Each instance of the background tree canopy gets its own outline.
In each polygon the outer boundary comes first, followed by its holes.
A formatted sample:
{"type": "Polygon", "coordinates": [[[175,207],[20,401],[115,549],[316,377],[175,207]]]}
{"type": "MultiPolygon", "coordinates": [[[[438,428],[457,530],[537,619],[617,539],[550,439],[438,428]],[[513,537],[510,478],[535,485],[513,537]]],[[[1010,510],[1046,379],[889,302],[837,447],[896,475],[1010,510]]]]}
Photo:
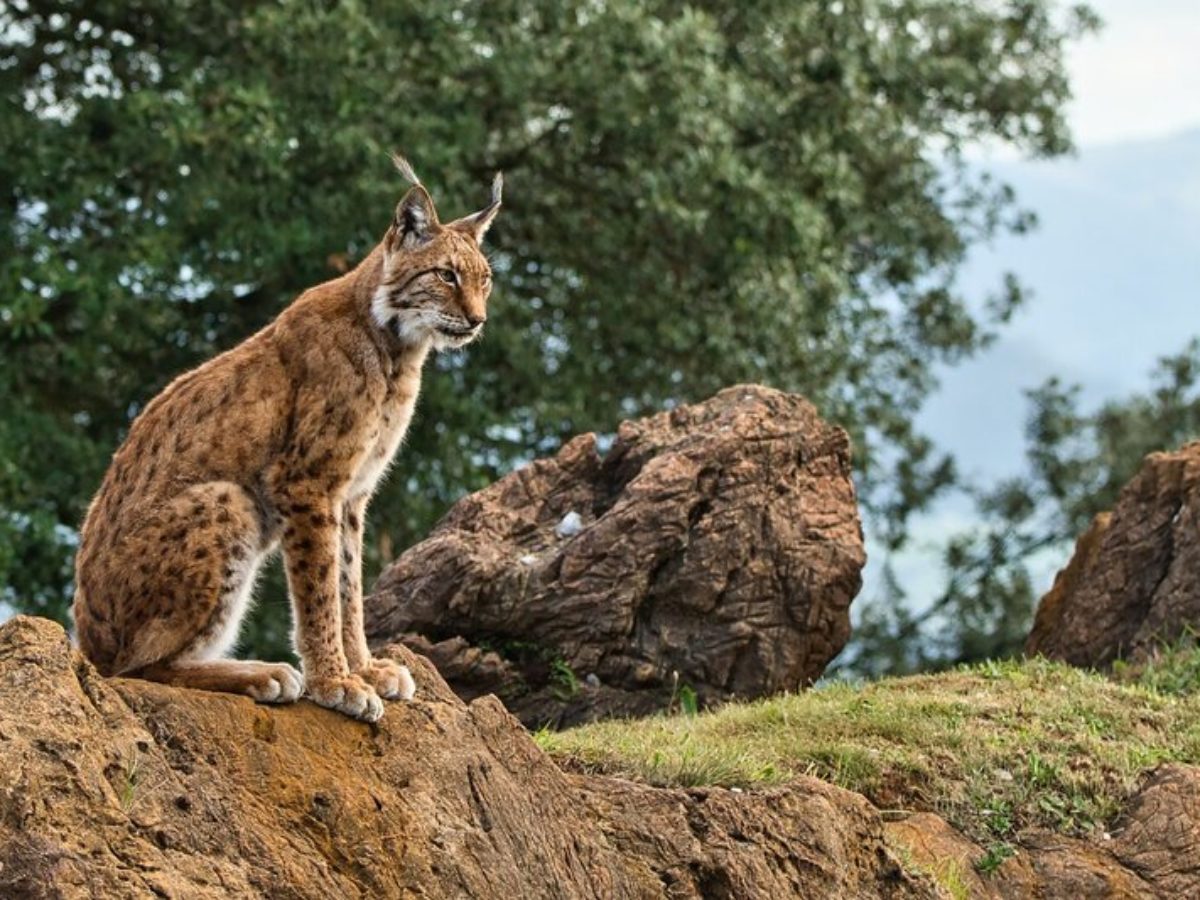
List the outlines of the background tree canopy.
{"type": "MultiPolygon", "coordinates": [[[[752,380],[803,393],[854,434],[863,499],[891,547],[904,543],[907,518],[954,481],[954,466],[910,424],[935,382],[933,370],[980,350],[1022,299],[1010,278],[989,298],[964,298],[955,289],[955,271],[972,243],[1031,224],[1008,189],[966,165],[963,149],[982,140],[1045,156],[1066,152],[1064,43],[1096,23],[1089,11],[1038,0],[841,0],[829,3],[439,2],[358,3],[12,2],[0,7],[0,399],[0,578],[7,602],[63,619],[69,600],[74,532],[111,453],[140,407],[176,373],[248,336],[302,290],[361,258],[382,233],[402,188],[386,151],[408,153],[447,216],[481,206],[492,171],[506,172],[506,207],[491,237],[498,282],[488,337],[466,355],[439,358],[402,459],[372,508],[375,561],[419,537],[449,502],[581,430],[611,430],[619,418],[703,397],[732,382],[752,380]]],[[[273,647],[287,623],[278,589],[260,626],[258,649],[273,647]]]]}

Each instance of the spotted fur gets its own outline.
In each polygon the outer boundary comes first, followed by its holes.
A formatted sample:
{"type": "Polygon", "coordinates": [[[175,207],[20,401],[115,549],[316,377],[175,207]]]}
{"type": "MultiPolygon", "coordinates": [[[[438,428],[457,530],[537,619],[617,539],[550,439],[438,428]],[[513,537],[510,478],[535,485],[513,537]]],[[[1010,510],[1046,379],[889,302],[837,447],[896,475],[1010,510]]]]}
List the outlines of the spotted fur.
{"type": "Polygon", "coordinates": [[[411,698],[415,686],[407,670],[392,661],[372,659],[363,633],[361,551],[367,505],[408,429],[420,388],[422,366],[430,351],[462,347],[482,333],[492,272],[479,246],[500,205],[499,177],[487,208],[443,226],[428,193],[405,163],[397,163],[412,184],[381,241],[354,271],[304,292],[276,320],[242,344],[176,379],[136,418],[87,512],[76,562],[77,586],[73,610],[80,647],[103,673],[136,676],[190,687],[246,694],[262,702],[292,702],[305,690],[318,703],[371,722],[382,715],[381,697],[411,698]],[[304,676],[287,665],[229,660],[261,561],[282,545],[293,613],[294,639],[304,676]]]}

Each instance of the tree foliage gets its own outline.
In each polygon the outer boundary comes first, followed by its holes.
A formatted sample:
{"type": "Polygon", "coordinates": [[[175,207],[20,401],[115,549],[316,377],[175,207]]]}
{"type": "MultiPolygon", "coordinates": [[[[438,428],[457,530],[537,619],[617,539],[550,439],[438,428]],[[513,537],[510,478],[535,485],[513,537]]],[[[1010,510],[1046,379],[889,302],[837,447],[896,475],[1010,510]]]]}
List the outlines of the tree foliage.
{"type": "Polygon", "coordinates": [[[1095,22],[1087,9],[1062,9],[1045,0],[875,0],[658,3],[483,0],[255,4],[143,0],[78,4],[14,0],[0,8],[0,378],[0,577],[9,600],[60,617],[68,600],[74,532],[111,453],[140,407],[177,372],[235,343],[269,320],[299,291],[361,258],[382,232],[401,188],[386,156],[395,147],[412,158],[447,215],[479,207],[492,171],[506,171],[506,208],[492,235],[498,285],[487,339],[465,356],[438,360],[401,463],[372,508],[376,557],[419,536],[452,499],[584,429],[611,429],[619,417],[701,398],[730,383],[749,379],[803,392],[855,435],[863,494],[898,545],[906,518],[952,480],[952,466],[910,423],[934,383],[933,366],[978,351],[1021,299],[1011,280],[984,304],[955,290],[954,273],[972,243],[1031,224],[1009,189],[965,166],[963,149],[980,141],[1006,143],[1035,156],[1066,152],[1064,43],[1095,22]]]}

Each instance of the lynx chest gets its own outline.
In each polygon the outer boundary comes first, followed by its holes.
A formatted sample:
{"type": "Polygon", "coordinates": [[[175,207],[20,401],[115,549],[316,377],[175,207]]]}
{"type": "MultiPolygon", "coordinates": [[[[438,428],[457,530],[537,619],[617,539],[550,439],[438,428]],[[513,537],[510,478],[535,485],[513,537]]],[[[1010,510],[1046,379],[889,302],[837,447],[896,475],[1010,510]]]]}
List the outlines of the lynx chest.
{"type": "Polygon", "coordinates": [[[350,487],[348,498],[352,499],[373,494],[392,462],[407,431],[415,409],[419,387],[419,379],[406,379],[403,383],[396,385],[379,409],[366,433],[366,449],[350,487]]]}

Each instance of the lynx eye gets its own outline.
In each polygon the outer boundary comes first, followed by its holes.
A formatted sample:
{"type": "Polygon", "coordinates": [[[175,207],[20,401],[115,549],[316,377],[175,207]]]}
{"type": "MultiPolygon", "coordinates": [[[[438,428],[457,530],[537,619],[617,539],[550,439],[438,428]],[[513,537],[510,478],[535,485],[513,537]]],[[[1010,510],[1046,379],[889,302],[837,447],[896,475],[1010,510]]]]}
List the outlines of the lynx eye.
{"type": "Polygon", "coordinates": [[[456,284],[458,279],[456,274],[453,270],[447,269],[438,269],[436,273],[440,280],[447,284],[456,284]]]}

